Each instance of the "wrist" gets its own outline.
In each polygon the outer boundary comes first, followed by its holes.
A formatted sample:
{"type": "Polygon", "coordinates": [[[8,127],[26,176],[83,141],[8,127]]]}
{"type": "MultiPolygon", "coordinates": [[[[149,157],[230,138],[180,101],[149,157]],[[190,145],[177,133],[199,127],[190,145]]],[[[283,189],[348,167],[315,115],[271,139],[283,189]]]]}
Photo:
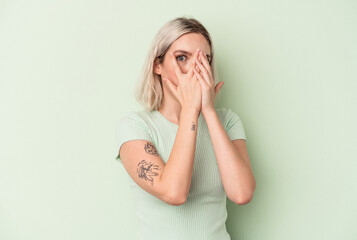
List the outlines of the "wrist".
{"type": "Polygon", "coordinates": [[[200,112],[200,111],[201,110],[197,109],[190,107],[182,107],[181,110],[181,116],[183,112],[186,115],[191,115],[196,116],[198,117],[200,112]]]}
{"type": "Polygon", "coordinates": [[[205,115],[207,115],[216,114],[216,110],[213,106],[212,108],[207,108],[204,110],[202,110],[202,114],[205,115]]]}

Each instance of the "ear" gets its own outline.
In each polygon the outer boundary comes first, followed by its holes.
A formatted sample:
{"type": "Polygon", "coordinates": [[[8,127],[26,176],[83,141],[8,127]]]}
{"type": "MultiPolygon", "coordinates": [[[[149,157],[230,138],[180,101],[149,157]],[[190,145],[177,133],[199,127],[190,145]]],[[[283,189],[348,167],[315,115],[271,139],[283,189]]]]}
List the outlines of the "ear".
{"type": "Polygon", "coordinates": [[[159,61],[157,58],[154,63],[154,72],[159,75],[161,75],[161,64],[160,66],[159,61]]]}

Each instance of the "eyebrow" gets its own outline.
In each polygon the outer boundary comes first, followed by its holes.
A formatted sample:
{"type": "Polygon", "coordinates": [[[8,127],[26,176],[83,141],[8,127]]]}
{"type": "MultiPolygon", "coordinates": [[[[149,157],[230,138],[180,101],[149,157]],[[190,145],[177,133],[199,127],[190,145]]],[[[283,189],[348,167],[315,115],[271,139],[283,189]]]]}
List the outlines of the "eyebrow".
{"type": "MultiPolygon", "coordinates": [[[[189,52],[184,50],[177,50],[173,52],[175,53],[180,52],[186,54],[190,56],[193,54],[189,52]]],[[[211,56],[208,54],[206,54],[207,58],[211,59],[211,56]]]]}

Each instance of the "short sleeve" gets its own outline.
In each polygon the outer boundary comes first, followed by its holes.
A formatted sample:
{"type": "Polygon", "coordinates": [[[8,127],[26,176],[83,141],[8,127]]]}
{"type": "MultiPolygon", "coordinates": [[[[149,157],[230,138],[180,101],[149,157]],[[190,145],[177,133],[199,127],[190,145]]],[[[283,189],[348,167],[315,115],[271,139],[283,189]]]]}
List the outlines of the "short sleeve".
{"type": "Polygon", "coordinates": [[[240,139],[245,139],[246,141],[246,137],[244,127],[242,122],[238,115],[230,109],[223,108],[223,114],[225,118],[225,127],[227,134],[231,140],[240,139]]]}
{"type": "Polygon", "coordinates": [[[124,143],[131,140],[140,139],[151,141],[152,141],[149,129],[147,125],[144,120],[139,117],[135,112],[129,112],[123,115],[118,122],[116,129],[116,138],[117,146],[116,150],[118,155],[117,155],[116,159],[120,159],[120,149],[123,143],[124,143]]]}

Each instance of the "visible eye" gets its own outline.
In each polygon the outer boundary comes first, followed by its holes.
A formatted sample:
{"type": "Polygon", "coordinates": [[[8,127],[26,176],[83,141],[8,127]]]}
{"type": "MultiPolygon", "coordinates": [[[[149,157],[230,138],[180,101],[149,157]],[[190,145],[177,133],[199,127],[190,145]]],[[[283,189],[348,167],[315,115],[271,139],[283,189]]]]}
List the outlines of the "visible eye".
{"type": "Polygon", "coordinates": [[[176,58],[177,60],[182,61],[184,61],[188,58],[187,57],[186,55],[178,55],[176,58]],[[185,60],[179,60],[180,59],[181,59],[184,58],[185,60]]]}

